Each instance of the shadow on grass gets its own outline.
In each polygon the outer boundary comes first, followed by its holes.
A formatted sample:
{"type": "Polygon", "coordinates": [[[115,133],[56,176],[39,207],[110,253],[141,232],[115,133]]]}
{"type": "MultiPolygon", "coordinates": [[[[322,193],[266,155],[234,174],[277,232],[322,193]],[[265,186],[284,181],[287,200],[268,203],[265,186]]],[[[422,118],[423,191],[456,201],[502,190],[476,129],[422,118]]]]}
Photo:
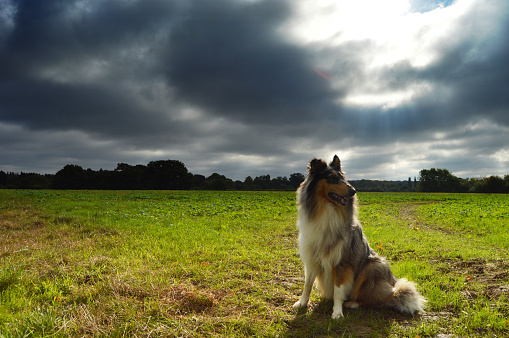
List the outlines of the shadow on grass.
{"type": "Polygon", "coordinates": [[[421,321],[420,315],[413,316],[401,314],[390,309],[372,308],[344,309],[344,318],[337,320],[330,319],[332,313],[333,301],[327,300],[311,306],[310,308],[298,310],[294,318],[286,322],[288,328],[283,337],[340,337],[344,336],[349,337],[379,337],[389,336],[394,325],[402,327],[418,325],[421,321]]]}

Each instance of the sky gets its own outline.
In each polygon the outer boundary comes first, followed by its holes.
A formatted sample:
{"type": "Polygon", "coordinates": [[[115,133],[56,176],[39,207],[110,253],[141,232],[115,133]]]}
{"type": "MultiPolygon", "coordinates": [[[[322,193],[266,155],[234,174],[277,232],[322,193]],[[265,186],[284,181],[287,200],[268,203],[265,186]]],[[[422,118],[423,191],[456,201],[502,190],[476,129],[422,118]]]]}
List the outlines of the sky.
{"type": "Polygon", "coordinates": [[[509,174],[509,1],[505,0],[265,0],[0,0],[0,171],[55,173],[69,163],[96,170],[114,170],[118,163],[139,164],[169,159],[182,161],[190,172],[207,176],[215,172],[237,181],[261,175],[282,176],[305,172],[309,160],[316,157],[329,161],[338,154],[349,179],[404,180],[418,176],[421,169],[444,168],[461,178],[509,174]]]}

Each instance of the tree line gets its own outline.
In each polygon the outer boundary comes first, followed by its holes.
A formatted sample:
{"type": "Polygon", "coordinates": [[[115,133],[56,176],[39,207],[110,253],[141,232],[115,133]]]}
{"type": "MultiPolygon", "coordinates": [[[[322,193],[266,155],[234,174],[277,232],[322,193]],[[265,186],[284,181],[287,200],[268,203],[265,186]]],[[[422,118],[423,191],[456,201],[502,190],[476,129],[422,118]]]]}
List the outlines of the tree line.
{"type": "Polygon", "coordinates": [[[217,173],[207,176],[190,173],[184,164],[177,160],[160,160],[150,162],[146,165],[130,165],[126,163],[118,163],[114,170],[101,170],[84,169],[80,166],[71,164],[65,166],[55,174],[19,173],[6,173],[0,170],[0,188],[21,189],[69,189],[78,190],[82,189],[93,190],[234,190],[295,190],[305,178],[303,174],[297,173],[292,174],[288,177],[280,177],[272,178],[268,175],[264,175],[253,178],[249,176],[243,181],[235,181],[217,173]]]}
{"type": "MultiPolygon", "coordinates": [[[[255,177],[247,176],[243,181],[230,179],[217,173],[207,176],[190,173],[182,161],[172,160],[151,161],[146,165],[131,165],[119,162],[114,170],[101,170],[84,169],[80,166],[71,164],[65,166],[55,174],[19,173],[7,173],[0,170],[0,189],[65,189],[114,190],[261,190],[296,190],[304,179],[304,175],[300,173],[294,173],[289,176],[272,178],[269,174],[255,177]]],[[[485,193],[509,193],[509,175],[463,179],[452,175],[447,169],[422,169],[418,180],[409,178],[405,181],[356,180],[350,182],[359,191],[398,192],[462,192],[485,193]]]]}
{"type": "Polygon", "coordinates": [[[509,193],[509,174],[502,177],[494,175],[488,177],[472,178],[465,179],[454,176],[446,169],[440,169],[433,168],[429,169],[424,169],[420,171],[420,177],[419,184],[417,187],[418,191],[425,192],[431,192],[474,193],[509,193]]]}

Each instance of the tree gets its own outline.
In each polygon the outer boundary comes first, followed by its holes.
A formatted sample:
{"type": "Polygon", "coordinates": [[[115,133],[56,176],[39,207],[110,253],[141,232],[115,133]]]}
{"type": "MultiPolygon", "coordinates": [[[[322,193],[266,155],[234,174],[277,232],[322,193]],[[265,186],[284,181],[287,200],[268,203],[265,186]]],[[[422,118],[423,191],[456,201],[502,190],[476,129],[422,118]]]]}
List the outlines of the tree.
{"type": "Polygon", "coordinates": [[[230,190],[234,188],[235,184],[232,180],[227,178],[223,175],[221,175],[217,173],[214,173],[205,179],[205,189],[210,190],[230,190]]]}
{"type": "Polygon", "coordinates": [[[438,169],[432,168],[428,170],[424,169],[420,171],[420,176],[418,190],[424,192],[462,192],[464,189],[460,179],[452,174],[446,169],[438,169]]]}
{"type": "Polygon", "coordinates": [[[54,183],[54,187],[58,189],[86,189],[88,184],[87,179],[86,171],[80,166],[76,165],[67,165],[55,174],[54,183]]]}
{"type": "Polygon", "coordinates": [[[279,177],[272,179],[270,184],[269,189],[276,190],[285,190],[289,189],[290,185],[289,181],[287,177],[283,177],[279,176],[279,177]]]}
{"type": "Polygon", "coordinates": [[[203,189],[205,185],[205,181],[206,179],[204,175],[195,174],[194,176],[193,185],[193,189],[203,189]]]}
{"type": "Polygon", "coordinates": [[[504,193],[506,189],[505,188],[505,183],[504,179],[498,176],[490,176],[490,177],[486,179],[486,188],[487,192],[494,193],[504,193]]]}
{"type": "Polygon", "coordinates": [[[151,161],[147,166],[148,174],[150,175],[149,180],[151,189],[176,190],[183,190],[192,188],[193,175],[189,173],[186,167],[182,162],[174,160],[161,160],[159,161],[151,161]]]}
{"type": "Polygon", "coordinates": [[[102,173],[102,178],[108,180],[102,183],[103,186],[109,189],[153,189],[154,182],[151,181],[151,176],[146,166],[140,165],[132,166],[125,163],[118,163],[116,169],[112,172],[102,173]]]}
{"type": "Polygon", "coordinates": [[[129,171],[132,167],[132,166],[126,163],[118,163],[117,166],[117,168],[113,171],[118,172],[125,172],[129,171]]]}
{"type": "Polygon", "coordinates": [[[243,184],[245,190],[253,190],[254,183],[252,178],[251,176],[247,176],[244,181],[243,184]]]}
{"type": "Polygon", "coordinates": [[[470,190],[471,192],[480,193],[502,193],[507,192],[507,183],[505,179],[501,177],[497,176],[491,176],[486,178],[487,177],[476,179],[471,179],[470,182],[471,187],[470,190]]]}
{"type": "Polygon", "coordinates": [[[2,171],[0,171],[0,187],[4,187],[7,186],[8,178],[9,175],[6,173],[2,171]]]}
{"type": "Polygon", "coordinates": [[[290,175],[289,179],[290,185],[293,187],[291,188],[297,189],[300,185],[305,179],[305,177],[303,174],[299,173],[294,173],[290,175]]]}
{"type": "Polygon", "coordinates": [[[271,180],[270,175],[260,175],[262,176],[255,177],[253,181],[254,185],[260,187],[260,189],[264,190],[265,189],[269,189],[271,185],[271,180]]]}

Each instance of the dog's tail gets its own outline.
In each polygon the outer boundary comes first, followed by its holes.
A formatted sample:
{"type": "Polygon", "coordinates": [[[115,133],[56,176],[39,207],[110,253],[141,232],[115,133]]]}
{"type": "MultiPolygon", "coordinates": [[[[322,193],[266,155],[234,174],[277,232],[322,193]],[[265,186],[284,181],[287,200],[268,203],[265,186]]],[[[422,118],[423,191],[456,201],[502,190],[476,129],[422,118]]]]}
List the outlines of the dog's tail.
{"type": "Polygon", "coordinates": [[[426,303],[426,299],[418,292],[414,283],[407,280],[408,279],[403,278],[398,280],[395,284],[392,290],[392,295],[390,301],[388,305],[401,312],[406,313],[413,314],[416,312],[423,312],[426,303]]]}

